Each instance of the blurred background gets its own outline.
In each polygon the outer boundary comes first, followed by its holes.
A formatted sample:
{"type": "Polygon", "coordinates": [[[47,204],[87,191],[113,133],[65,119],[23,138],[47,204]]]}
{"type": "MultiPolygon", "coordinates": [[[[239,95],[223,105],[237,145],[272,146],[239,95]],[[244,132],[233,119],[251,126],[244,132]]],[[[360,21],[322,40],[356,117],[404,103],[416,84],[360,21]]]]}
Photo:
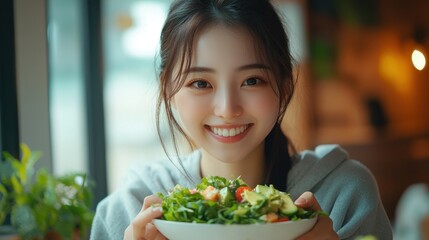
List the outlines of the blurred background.
{"type": "MultiPolygon", "coordinates": [[[[142,162],[164,157],[155,129],[154,114],[157,88],[156,71],[159,34],[171,0],[33,0],[7,0],[2,3],[2,30],[0,34],[1,56],[1,103],[1,148],[19,155],[18,142],[24,142],[35,150],[43,150],[44,156],[40,165],[59,175],[75,171],[87,172],[97,183],[96,202],[118,187],[128,168],[142,162]]],[[[291,42],[298,80],[298,89],[282,126],[299,150],[310,148],[322,143],[338,143],[349,151],[351,157],[362,162],[372,170],[380,187],[381,197],[390,218],[394,221],[397,203],[405,189],[413,183],[429,183],[429,70],[426,62],[429,55],[429,20],[427,13],[429,2],[422,0],[324,0],[276,0],[276,4],[284,18],[291,42]]]]}

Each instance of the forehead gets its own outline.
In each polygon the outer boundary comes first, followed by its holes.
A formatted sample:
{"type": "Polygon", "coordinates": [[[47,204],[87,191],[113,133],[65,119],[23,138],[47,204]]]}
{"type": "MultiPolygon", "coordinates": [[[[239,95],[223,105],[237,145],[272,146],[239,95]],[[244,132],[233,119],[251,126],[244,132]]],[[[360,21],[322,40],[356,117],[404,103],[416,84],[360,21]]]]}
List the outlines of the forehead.
{"type": "Polygon", "coordinates": [[[194,50],[192,62],[192,65],[196,65],[226,67],[226,66],[235,67],[239,65],[260,62],[262,61],[258,54],[254,38],[245,28],[239,27],[226,26],[221,24],[211,25],[207,27],[198,34],[194,42],[194,50]]]}

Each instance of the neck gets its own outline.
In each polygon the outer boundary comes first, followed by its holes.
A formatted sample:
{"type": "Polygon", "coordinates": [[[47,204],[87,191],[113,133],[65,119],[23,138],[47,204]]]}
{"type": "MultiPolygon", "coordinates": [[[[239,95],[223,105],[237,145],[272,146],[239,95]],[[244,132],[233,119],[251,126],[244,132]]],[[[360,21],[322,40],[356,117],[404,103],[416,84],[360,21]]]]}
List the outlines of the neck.
{"type": "Polygon", "coordinates": [[[258,184],[263,184],[265,176],[265,167],[264,148],[260,147],[247,156],[243,159],[233,162],[228,162],[222,161],[213,156],[203,150],[202,149],[201,169],[201,173],[202,177],[215,176],[225,177],[227,179],[234,179],[240,176],[250,187],[254,187],[258,184]]]}

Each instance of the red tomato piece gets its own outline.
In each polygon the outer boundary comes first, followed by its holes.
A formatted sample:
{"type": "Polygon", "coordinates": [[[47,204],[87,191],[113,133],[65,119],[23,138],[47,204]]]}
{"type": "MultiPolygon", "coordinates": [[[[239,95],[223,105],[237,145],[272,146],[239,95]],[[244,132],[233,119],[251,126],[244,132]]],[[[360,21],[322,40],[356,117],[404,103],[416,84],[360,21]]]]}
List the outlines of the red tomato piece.
{"type": "Polygon", "coordinates": [[[242,193],[243,195],[244,191],[252,191],[253,189],[251,187],[247,186],[240,186],[240,188],[239,186],[235,192],[235,196],[238,202],[242,202],[243,200],[242,193]]]}

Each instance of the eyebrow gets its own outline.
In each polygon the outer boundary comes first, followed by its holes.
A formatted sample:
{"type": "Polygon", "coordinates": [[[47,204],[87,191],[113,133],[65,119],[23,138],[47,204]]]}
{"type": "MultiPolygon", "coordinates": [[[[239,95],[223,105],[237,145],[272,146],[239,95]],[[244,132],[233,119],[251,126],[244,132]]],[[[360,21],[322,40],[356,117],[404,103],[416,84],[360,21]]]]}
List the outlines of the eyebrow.
{"type": "MultiPolygon", "coordinates": [[[[252,63],[254,64],[249,64],[241,66],[237,69],[240,71],[242,71],[254,69],[260,69],[271,70],[271,68],[264,64],[260,63],[252,63]]],[[[215,70],[211,68],[205,67],[192,67],[185,71],[185,73],[188,73],[203,72],[214,73],[215,71],[215,70]]]]}
{"type": "Polygon", "coordinates": [[[237,70],[244,71],[242,70],[256,69],[260,69],[271,70],[271,68],[264,64],[260,63],[253,63],[255,64],[250,64],[239,67],[239,69],[237,70]]]}

